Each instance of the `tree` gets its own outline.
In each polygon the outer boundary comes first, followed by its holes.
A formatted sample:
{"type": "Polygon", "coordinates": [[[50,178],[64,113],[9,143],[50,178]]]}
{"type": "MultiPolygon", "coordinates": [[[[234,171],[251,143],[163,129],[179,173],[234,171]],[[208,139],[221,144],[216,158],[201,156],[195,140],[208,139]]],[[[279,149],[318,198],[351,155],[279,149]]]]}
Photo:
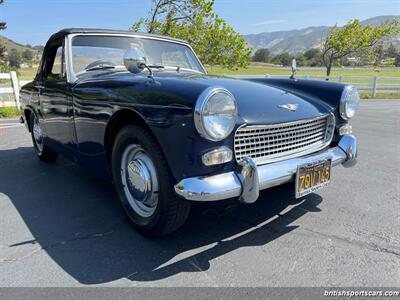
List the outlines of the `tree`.
{"type": "MultiPolygon", "coordinates": [[[[374,59],[374,65],[377,66],[386,58],[387,58],[388,51],[386,51],[383,44],[376,46],[373,55],[374,59]]],[[[361,60],[365,60],[362,62],[365,64],[367,64],[367,63],[363,56],[361,56],[361,60]]],[[[370,55],[367,55],[367,61],[369,56],[370,55]]],[[[394,57],[393,55],[392,57],[394,57]]]]}
{"type": "Polygon", "coordinates": [[[34,56],[33,57],[33,52],[29,50],[25,50],[22,54],[22,57],[24,61],[30,61],[32,60],[34,56]]]}
{"type": "Polygon", "coordinates": [[[132,30],[139,31],[143,30],[149,33],[165,35],[182,39],[189,42],[203,63],[210,65],[219,65],[232,69],[242,67],[246,67],[249,63],[251,52],[245,39],[213,11],[214,0],[152,0],[152,7],[147,18],[139,20],[133,24],[132,30]]]}
{"type": "Polygon", "coordinates": [[[322,65],[321,58],[321,50],[317,48],[311,48],[309,49],[303,53],[303,55],[297,58],[298,62],[303,62],[302,66],[303,65],[315,67],[313,66],[320,66],[322,65]]]}
{"type": "Polygon", "coordinates": [[[293,58],[293,56],[286,52],[284,52],[275,56],[272,60],[273,63],[275,64],[279,64],[285,66],[290,66],[293,58]]]}
{"type": "Polygon", "coordinates": [[[304,54],[305,58],[309,61],[309,65],[312,66],[316,66],[321,65],[321,50],[317,48],[310,48],[312,49],[308,49],[304,54]]]}
{"type": "Polygon", "coordinates": [[[329,76],[331,72],[332,67],[335,62],[347,56],[363,52],[364,54],[369,51],[372,51],[383,39],[396,34],[399,32],[399,27],[398,22],[395,21],[386,23],[382,25],[378,26],[367,25],[363,26],[359,20],[356,19],[349,22],[342,28],[334,27],[329,31],[323,43],[322,57],[323,63],[326,68],[326,75],[329,76]]]}
{"type": "Polygon", "coordinates": [[[396,56],[395,61],[395,65],[396,67],[400,67],[400,54],[399,52],[396,56]]]}
{"type": "Polygon", "coordinates": [[[391,43],[390,44],[387,50],[387,57],[390,58],[396,58],[398,54],[398,52],[395,46],[391,43]]]}
{"type": "Polygon", "coordinates": [[[8,59],[10,67],[14,67],[19,68],[21,63],[22,58],[20,54],[16,49],[12,49],[8,55],[8,59]]]}
{"type": "Polygon", "coordinates": [[[263,49],[258,49],[253,56],[253,61],[256,62],[269,62],[270,60],[270,53],[269,49],[265,48],[261,48],[263,49]]]}
{"type": "MultiPolygon", "coordinates": [[[[2,59],[4,57],[5,49],[4,47],[0,45],[0,59],[2,59]]],[[[5,27],[7,27],[5,22],[0,21],[0,30],[3,30],[7,28],[5,27]]],[[[1,6],[4,2],[4,0],[0,0],[0,4],[1,6]]]]}
{"type": "Polygon", "coordinates": [[[319,57],[321,53],[321,51],[317,48],[311,48],[309,49],[305,52],[304,53],[305,58],[308,60],[313,60],[319,57]]]}
{"type": "Polygon", "coordinates": [[[304,55],[305,54],[300,54],[295,57],[296,61],[298,67],[308,66],[309,65],[309,61],[307,59],[304,55]]]}

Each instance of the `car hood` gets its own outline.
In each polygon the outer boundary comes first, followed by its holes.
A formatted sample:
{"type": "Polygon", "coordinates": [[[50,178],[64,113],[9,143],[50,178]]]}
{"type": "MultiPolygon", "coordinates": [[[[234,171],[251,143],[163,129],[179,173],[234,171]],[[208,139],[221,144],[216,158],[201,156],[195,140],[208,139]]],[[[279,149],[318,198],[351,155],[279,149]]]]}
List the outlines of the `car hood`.
{"type": "MultiPolygon", "coordinates": [[[[248,80],[225,77],[191,73],[187,72],[176,72],[158,71],[154,73],[155,83],[152,83],[145,73],[137,74],[132,74],[128,72],[117,72],[105,74],[90,75],[90,81],[96,80],[97,75],[99,80],[107,82],[107,86],[113,86],[112,82],[118,82],[118,85],[125,87],[128,85],[137,87],[137,93],[139,93],[138,87],[144,82],[144,88],[140,88],[140,93],[146,94],[153,99],[158,95],[170,100],[162,104],[185,106],[189,107],[193,109],[199,95],[207,88],[212,86],[223,87],[230,91],[234,96],[237,102],[239,119],[239,123],[260,124],[268,124],[292,121],[311,118],[329,113],[331,108],[322,101],[318,101],[301,97],[284,90],[270,86],[264,83],[248,81],[248,80]],[[297,106],[297,110],[293,111],[281,107],[289,104],[293,104],[297,106]]],[[[84,82],[89,78],[83,79],[84,82]]]]}
{"type": "Polygon", "coordinates": [[[248,81],[249,80],[222,77],[206,76],[198,80],[206,82],[210,86],[220,86],[225,88],[233,94],[237,102],[239,119],[240,117],[244,123],[255,124],[269,124],[306,119],[316,117],[330,112],[328,107],[321,101],[321,103],[316,102],[315,99],[306,99],[293,94],[287,91],[261,83],[248,81]],[[291,110],[285,107],[292,104],[297,109],[291,110]]]}

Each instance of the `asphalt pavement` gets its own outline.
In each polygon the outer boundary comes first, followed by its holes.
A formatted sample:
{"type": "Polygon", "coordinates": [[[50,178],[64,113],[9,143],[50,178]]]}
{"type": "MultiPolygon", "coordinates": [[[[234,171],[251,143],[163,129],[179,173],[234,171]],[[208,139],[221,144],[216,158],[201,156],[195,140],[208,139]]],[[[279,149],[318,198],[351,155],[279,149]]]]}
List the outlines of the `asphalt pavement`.
{"type": "Polygon", "coordinates": [[[186,225],[173,235],[153,240],[142,237],[129,224],[117,200],[112,186],[62,157],[54,164],[41,163],[35,156],[30,138],[24,127],[16,122],[0,121],[0,286],[122,286],[348,286],[400,286],[400,100],[362,101],[360,109],[352,124],[359,141],[359,163],[355,168],[346,169],[340,166],[333,169],[331,185],[298,201],[293,198],[293,186],[289,185],[265,191],[257,202],[251,205],[240,204],[236,201],[196,205],[186,225]]]}

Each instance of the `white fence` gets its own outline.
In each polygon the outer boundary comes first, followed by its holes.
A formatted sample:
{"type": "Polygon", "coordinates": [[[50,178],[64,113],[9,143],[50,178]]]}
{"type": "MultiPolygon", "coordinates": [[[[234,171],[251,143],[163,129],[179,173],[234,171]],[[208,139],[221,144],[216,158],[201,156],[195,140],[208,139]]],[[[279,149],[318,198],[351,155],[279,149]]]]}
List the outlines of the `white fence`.
{"type": "MultiPolygon", "coordinates": [[[[374,98],[378,94],[396,94],[400,96],[400,75],[397,77],[371,76],[329,76],[307,75],[297,75],[294,77],[301,79],[306,79],[327,80],[335,82],[351,83],[356,86],[361,94],[371,94],[374,98]]],[[[288,78],[288,75],[270,75],[226,75],[229,76],[239,78],[288,78]]]]}
{"type": "Polygon", "coordinates": [[[11,71],[10,73],[0,73],[0,107],[6,107],[15,106],[19,109],[20,108],[19,97],[20,87],[30,81],[18,81],[17,75],[15,71],[11,71]],[[7,96],[6,100],[1,96],[7,96]]]}

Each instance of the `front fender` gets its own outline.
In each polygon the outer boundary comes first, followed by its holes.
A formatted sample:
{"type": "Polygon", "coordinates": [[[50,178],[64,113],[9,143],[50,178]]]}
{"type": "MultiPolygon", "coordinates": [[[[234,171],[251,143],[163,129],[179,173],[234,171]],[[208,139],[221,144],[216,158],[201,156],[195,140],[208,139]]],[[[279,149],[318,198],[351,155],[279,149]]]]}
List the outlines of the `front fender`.
{"type": "Polygon", "coordinates": [[[163,106],[161,107],[146,108],[142,107],[140,111],[157,140],[166,158],[173,176],[177,182],[186,177],[208,175],[221,172],[225,172],[234,168],[234,161],[226,164],[206,167],[202,164],[201,156],[207,151],[220,146],[224,146],[233,147],[233,136],[219,142],[212,142],[203,138],[198,134],[193,121],[193,109],[163,106]]]}

